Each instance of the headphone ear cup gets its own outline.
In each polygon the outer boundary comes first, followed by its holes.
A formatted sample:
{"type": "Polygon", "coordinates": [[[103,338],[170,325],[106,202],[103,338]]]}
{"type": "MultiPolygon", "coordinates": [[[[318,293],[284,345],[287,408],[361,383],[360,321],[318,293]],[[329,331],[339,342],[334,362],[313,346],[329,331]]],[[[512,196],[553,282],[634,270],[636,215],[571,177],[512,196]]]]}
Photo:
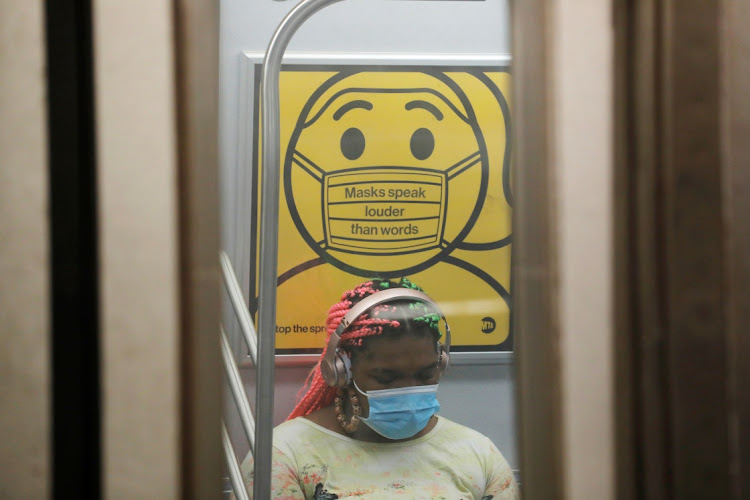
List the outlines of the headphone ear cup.
{"type": "Polygon", "coordinates": [[[340,387],[342,388],[348,386],[351,380],[351,361],[346,353],[337,351],[335,357],[334,365],[335,375],[335,383],[334,387],[340,387]]]}

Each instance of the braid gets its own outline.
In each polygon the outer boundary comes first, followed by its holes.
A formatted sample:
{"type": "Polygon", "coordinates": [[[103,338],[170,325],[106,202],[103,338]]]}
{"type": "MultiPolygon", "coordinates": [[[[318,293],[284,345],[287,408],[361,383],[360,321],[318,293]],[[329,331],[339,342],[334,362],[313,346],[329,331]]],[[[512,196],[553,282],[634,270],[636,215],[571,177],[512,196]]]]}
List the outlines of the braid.
{"type": "MultiPolygon", "coordinates": [[[[397,288],[422,289],[405,277],[397,283],[381,279],[370,280],[342,294],[341,301],[333,305],[329,310],[326,322],[326,343],[319,361],[310,373],[298,395],[298,402],[287,420],[307,415],[316,410],[329,406],[335,399],[337,389],[326,384],[320,370],[320,360],[325,359],[329,338],[337,329],[346,313],[357,303],[366,297],[384,289],[397,288]]],[[[383,334],[385,329],[396,330],[401,326],[401,322],[391,318],[398,309],[394,304],[378,304],[357,318],[342,335],[339,347],[348,351],[362,347],[363,341],[369,337],[383,334]]],[[[416,301],[408,303],[409,310],[417,309],[421,315],[411,318],[415,323],[428,326],[440,338],[438,324],[440,316],[430,311],[423,302],[416,301]]]]}

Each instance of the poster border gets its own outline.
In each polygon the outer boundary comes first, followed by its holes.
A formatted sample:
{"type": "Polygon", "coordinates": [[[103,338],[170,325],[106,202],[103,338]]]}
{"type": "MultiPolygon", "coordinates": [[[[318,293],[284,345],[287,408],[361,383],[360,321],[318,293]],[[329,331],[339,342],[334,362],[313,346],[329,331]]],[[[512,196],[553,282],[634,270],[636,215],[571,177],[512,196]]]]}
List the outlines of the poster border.
{"type": "MultiPolygon", "coordinates": [[[[255,199],[249,204],[242,206],[247,197],[241,194],[254,191],[254,187],[257,183],[257,173],[254,168],[254,152],[258,147],[254,126],[257,121],[257,100],[254,92],[260,73],[256,68],[263,62],[264,52],[242,51],[240,70],[240,106],[238,120],[239,153],[237,167],[237,196],[239,213],[235,230],[236,255],[240,256],[236,268],[246,297],[252,297],[250,278],[252,273],[252,233],[256,232],[257,206],[255,199]],[[241,140],[250,136],[253,140],[241,140]]],[[[452,67],[463,68],[470,66],[511,72],[511,54],[437,54],[353,53],[289,52],[283,58],[283,65],[322,68],[335,65],[366,66],[377,65],[386,70],[390,67],[412,67],[437,66],[448,70],[452,67]]],[[[451,363],[457,365],[511,364],[514,359],[514,350],[500,350],[482,350],[481,346],[463,346],[451,351],[451,363]]],[[[319,358],[319,354],[301,351],[294,353],[276,353],[276,365],[313,365],[319,358]]],[[[509,338],[515,347],[513,315],[511,310],[509,338]]],[[[239,361],[242,366],[250,366],[249,357],[243,356],[239,361]]],[[[511,267],[511,283],[513,280],[513,272],[511,267]]]]}

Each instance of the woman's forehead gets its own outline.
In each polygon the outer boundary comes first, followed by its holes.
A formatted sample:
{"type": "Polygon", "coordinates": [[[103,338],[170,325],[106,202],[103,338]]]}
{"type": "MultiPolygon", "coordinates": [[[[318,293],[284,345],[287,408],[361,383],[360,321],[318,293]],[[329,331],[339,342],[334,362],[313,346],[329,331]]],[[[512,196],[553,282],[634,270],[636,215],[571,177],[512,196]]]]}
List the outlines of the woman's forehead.
{"type": "Polygon", "coordinates": [[[435,357],[437,351],[435,340],[430,336],[408,334],[396,336],[373,337],[369,339],[367,348],[357,359],[369,365],[397,365],[409,360],[414,360],[415,364],[428,363],[435,357]]]}

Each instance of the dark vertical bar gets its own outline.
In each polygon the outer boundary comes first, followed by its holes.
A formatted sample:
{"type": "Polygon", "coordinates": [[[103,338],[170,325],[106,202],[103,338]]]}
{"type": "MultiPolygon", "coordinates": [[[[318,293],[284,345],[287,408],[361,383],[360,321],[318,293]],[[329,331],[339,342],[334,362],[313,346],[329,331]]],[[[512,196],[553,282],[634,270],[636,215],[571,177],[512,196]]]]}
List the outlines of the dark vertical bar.
{"type": "Polygon", "coordinates": [[[180,273],[182,415],[181,442],[182,450],[181,477],[182,499],[218,498],[221,488],[222,458],[220,429],[222,401],[221,361],[218,337],[221,307],[219,257],[218,117],[219,3],[212,0],[173,0],[175,58],[178,162],[180,273]]]}
{"type": "Polygon", "coordinates": [[[750,3],[725,0],[722,4],[722,91],[723,184],[726,230],[726,241],[727,321],[728,334],[727,353],[729,358],[730,426],[730,473],[732,477],[732,499],[750,499],[750,376],[750,304],[750,216],[750,140],[750,78],[750,32],[746,27],[746,20],[750,18],[750,3]]]}
{"type": "Polygon", "coordinates": [[[632,61],[632,112],[630,116],[632,161],[627,170],[631,178],[632,196],[629,207],[632,236],[629,271],[634,278],[632,293],[634,323],[632,333],[634,351],[633,378],[636,389],[635,403],[636,457],[637,497],[654,499],[671,498],[670,482],[671,458],[669,452],[669,387],[664,358],[669,345],[665,321],[666,297],[665,292],[662,211],[663,186],[661,156],[663,148],[662,119],[660,94],[664,65],[661,57],[662,5],[661,0],[641,0],[633,3],[632,61]]]}
{"type": "Polygon", "coordinates": [[[518,373],[517,404],[520,425],[519,436],[524,499],[564,499],[564,457],[560,374],[559,325],[556,302],[558,280],[556,226],[549,214],[553,212],[554,179],[550,171],[551,149],[549,127],[551,116],[549,97],[549,84],[551,77],[549,27],[550,3],[539,0],[524,0],[512,4],[514,96],[512,100],[515,104],[513,148],[515,153],[513,226],[514,230],[513,290],[514,326],[521,334],[514,338],[518,373]]]}
{"type": "Polygon", "coordinates": [[[99,498],[101,489],[100,458],[99,331],[98,290],[97,223],[91,5],[90,0],[47,0],[46,6],[47,67],[50,192],[51,259],[52,410],[53,496],[59,498],[99,498]]]}
{"type": "Polygon", "coordinates": [[[618,303],[618,344],[631,359],[618,361],[618,388],[628,391],[618,407],[620,458],[618,471],[619,499],[706,498],[732,498],[730,475],[730,454],[733,411],[732,406],[731,338],[727,328],[727,303],[734,304],[727,288],[727,242],[729,238],[722,167],[721,132],[720,2],[702,2],[698,0],[621,0],[619,47],[623,55],[618,80],[621,90],[617,117],[621,123],[617,187],[623,199],[618,204],[618,249],[621,253],[618,285],[623,303],[618,303]]]}
{"type": "Polygon", "coordinates": [[[720,3],[697,0],[665,1],[663,54],[666,68],[663,82],[664,184],[664,261],[667,294],[668,352],[666,359],[670,388],[670,453],[673,465],[672,488],[675,498],[729,498],[727,358],[723,264],[724,242],[721,183],[720,120],[719,19],[720,3]]]}
{"type": "Polygon", "coordinates": [[[631,276],[631,257],[634,253],[632,230],[631,200],[634,192],[634,183],[628,167],[632,160],[633,129],[630,125],[633,121],[633,88],[630,77],[633,73],[633,49],[630,41],[634,40],[635,24],[632,13],[632,4],[627,0],[615,0],[613,4],[614,52],[614,151],[615,155],[614,186],[614,275],[615,291],[614,309],[615,375],[615,445],[616,500],[634,500],[641,497],[638,490],[639,485],[631,479],[636,477],[637,459],[635,448],[637,429],[635,414],[637,393],[634,376],[636,347],[630,334],[636,323],[634,312],[635,297],[632,292],[635,280],[631,276]]]}

